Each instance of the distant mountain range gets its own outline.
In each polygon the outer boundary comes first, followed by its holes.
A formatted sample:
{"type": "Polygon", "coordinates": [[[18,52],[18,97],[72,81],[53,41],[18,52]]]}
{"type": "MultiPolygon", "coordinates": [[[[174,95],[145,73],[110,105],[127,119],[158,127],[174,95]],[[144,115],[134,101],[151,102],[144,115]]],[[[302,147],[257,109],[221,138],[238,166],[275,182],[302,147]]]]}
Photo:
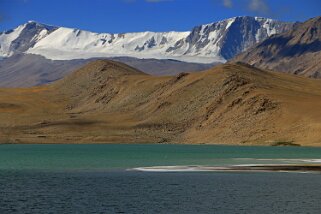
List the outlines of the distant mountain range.
{"type": "Polygon", "coordinates": [[[274,35],[249,49],[232,60],[234,61],[240,61],[261,68],[284,72],[316,78],[321,78],[321,16],[310,19],[303,23],[297,23],[292,30],[276,35],[274,35]]]}
{"type": "MultiPolygon", "coordinates": [[[[51,60],[39,55],[31,54],[16,54],[0,61],[0,87],[27,87],[46,84],[62,78],[75,70],[88,63],[97,59],[98,58],[66,60],[51,60]]],[[[162,75],[175,75],[182,72],[196,72],[204,70],[214,66],[214,64],[192,63],[185,62],[174,60],[168,60],[164,59],[160,60],[154,59],[141,59],[130,57],[114,57],[109,59],[122,62],[134,67],[148,74],[157,76],[162,75]]]]}
{"type": "Polygon", "coordinates": [[[247,63],[256,67],[306,76],[316,78],[321,78],[321,67],[320,63],[321,57],[321,17],[317,17],[302,23],[291,23],[276,21],[271,19],[245,16],[232,18],[210,24],[198,26],[188,32],[171,32],[161,33],[149,32],[118,34],[99,34],[81,30],[50,26],[31,21],[12,30],[0,34],[0,62],[0,87],[25,87],[45,84],[62,78],[76,69],[91,61],[101,58],[107,58],[125,63],[148,74],[157,75],[173,75],[183,72],[190,72],[204,70],[218,63],[227,61],[247,63]]]}
{"type": "Polygon", "coordinates": [[[103,57],[128,57],[143,58],[166,59],[173,59],[187,62],[202,63],[207,63],[224,62],[259,42],[276,33],[282,33],[292,28],[293,23],[283,22],[265,18],[243,16],[245,17],[236,17],[209,24],[197,26],[190,31],[182,32],[147,32],[115,34],[111,33],[96,33],[70,28],[52,26],[32,21],[19,26],[15,29],[0,33],[0,57],[9,57],[15,54],[28,53],[40,55],[52,60],[61,60],[84,59],[103,57]]]}

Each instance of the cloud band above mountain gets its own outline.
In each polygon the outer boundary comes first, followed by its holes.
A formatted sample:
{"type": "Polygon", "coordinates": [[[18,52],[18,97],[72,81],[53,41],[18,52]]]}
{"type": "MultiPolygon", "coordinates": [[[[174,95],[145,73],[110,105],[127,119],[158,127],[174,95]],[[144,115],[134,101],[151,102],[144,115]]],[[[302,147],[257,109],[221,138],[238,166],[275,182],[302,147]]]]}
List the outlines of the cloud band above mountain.
{"type": "MultiPolygon", "coordinates": [[[[262,15],[267,15],[271,14],[271,11],[269,6],[266,2],[265,0],[245,0],[246,4],[246,10],[257,13],[257,14],[262,15]]],[[[224,7],[228,8],[232,8],[236,5],[234,5],[234,0],[223,0],[223,3],[224,7]]]]}

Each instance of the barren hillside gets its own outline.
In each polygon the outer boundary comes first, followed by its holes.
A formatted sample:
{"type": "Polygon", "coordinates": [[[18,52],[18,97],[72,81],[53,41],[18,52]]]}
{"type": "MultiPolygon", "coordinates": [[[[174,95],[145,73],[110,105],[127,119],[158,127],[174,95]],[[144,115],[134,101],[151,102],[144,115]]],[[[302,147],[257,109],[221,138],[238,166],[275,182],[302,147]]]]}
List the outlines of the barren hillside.
{"type": "Polygon", "coordinates": [[[170,143],[213,144],[272,145],[281,142],[304,145],[321,146],[321,81],[285,74],[268,72],[243,64],[227,64],[218,66],[204,72],[187,74],[183,73],[173,77],[157,77],[148,75],[124,64],[106,60],[92,62],[63,79],[53,84],[37,87],[22,89],[0,89],[0,130],[1,142],[6,143],[170,143]]]}

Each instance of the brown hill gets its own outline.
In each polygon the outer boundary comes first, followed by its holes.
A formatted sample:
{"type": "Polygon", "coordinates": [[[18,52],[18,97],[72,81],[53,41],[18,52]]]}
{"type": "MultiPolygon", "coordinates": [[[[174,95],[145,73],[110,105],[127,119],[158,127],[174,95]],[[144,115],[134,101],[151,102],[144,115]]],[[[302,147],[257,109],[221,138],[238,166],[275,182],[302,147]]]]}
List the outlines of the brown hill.
{"type": "Polygon", "coordinates": [[[305,23],[296,24],[292,30],[285,33],[273,36],[256,45],[252,48],[237,56],[231,61],[235,62],[239,61],[247,63],[263,69],[268,69],[301,75],[309,77],[321,78],[321,63],[320,65],[321,57],[321,17],[317,17],[304,22],[305,23]]]}
{"type": "Polygon", "coordinates": [[[321,146],[321,81],[286,74],[267,72],[242,64],[229,64],[221,65],[204,72],[187,74],[183,73],[173,77],[158,77],[147,75],[135,69],[120,63],[104,60],[100,60],[89,64],[62,80],[50,85],[25,89],[0,89],[0,140],[4,143],[113,143],[188,143],[261,145],[284,144],[293,144],[321,146]]]}

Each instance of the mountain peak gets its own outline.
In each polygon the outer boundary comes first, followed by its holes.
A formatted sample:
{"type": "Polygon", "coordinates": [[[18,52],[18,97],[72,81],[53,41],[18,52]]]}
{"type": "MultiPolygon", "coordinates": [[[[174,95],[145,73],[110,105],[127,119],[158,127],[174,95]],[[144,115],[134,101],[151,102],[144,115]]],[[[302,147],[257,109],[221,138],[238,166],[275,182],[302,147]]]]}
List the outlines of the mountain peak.
{"type": "Polygon", "coordinates": [[[53,29],[51,28],[56,28],[55,26],[43,23],[33,20],[30,20],[28,21],[23,25],[28,26],[35,26],[40,27],[38,26],[48,28],[53,29]]]}

